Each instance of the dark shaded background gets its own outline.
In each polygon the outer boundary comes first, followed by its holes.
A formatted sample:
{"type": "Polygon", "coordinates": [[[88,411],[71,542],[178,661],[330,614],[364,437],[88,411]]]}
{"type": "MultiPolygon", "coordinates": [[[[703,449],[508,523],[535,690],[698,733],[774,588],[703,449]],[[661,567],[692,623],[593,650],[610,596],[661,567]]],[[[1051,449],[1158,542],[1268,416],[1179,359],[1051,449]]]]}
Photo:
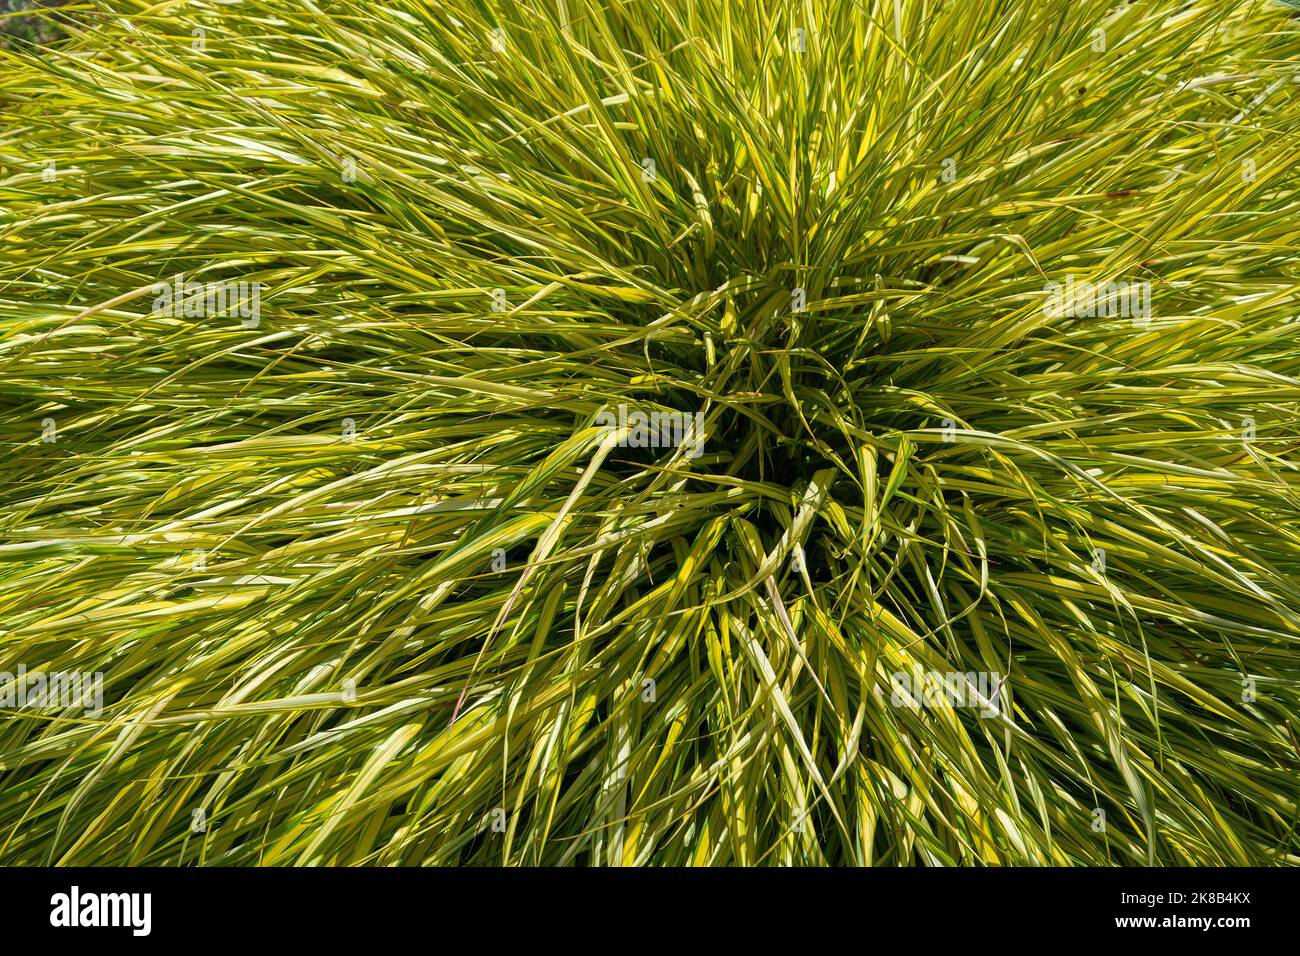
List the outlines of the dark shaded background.
{"type": "Polygon", "coordinates": [[[46,43],[58,38],[63,34],[59,27],[44,15],[30,13],[17,16],[9,16],[13,12],[27,11],[60,6],[68,0],[0,0],[0,47],[10,47],[30,43],[46,43]]]}

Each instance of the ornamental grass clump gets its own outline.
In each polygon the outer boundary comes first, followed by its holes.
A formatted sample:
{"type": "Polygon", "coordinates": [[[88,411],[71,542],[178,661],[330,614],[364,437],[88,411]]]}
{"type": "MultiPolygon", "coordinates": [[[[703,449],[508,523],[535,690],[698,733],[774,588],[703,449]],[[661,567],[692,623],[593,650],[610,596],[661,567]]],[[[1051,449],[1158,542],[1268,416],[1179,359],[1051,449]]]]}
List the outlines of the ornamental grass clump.
{"type": "Polygon", "coordinates": [[[0,862],[9,864],[1266,865],[1300,863],[1300,319],[1300,38],[1285,6],[1270,2],[1115,3],[1111,0],[514,2],[117,2],[67,6],[68,42],[0,54],[0,682],[0,862]],[[54,676],[99,674],[100,706],[50,693],[54,676]]]}

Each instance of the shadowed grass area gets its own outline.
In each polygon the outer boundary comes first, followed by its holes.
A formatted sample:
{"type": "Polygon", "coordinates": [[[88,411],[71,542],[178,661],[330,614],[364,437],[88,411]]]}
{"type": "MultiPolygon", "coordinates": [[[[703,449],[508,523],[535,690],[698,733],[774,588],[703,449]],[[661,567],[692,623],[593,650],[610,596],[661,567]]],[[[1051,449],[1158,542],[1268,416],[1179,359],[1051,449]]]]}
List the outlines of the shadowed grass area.
{"type": "Polygon", "coordinates": [[[52,15],[49,8],[62,6],[67,0],[49,0],[42,2],[35,0],[0,0],[0,48],[34,44],[48,43],[61,38],[65,35],[56,15],[52,15]]]}
{"type": "Polygon", "coordinates": [[[0,489],[0,671],[103,672],[102,714],[11,699],[0,722],[0,862],[30,864],[1296,864],[1300,757],[1300,355],[1297,287],[1300,37],[1276,3],[1118,4],[1088,0],[565,3],[135,3],[101,6],[93,29],[41,57],[0,53],[0,489]],[[636,413],[700,417],[697,433],[644,428],[636,413]],[[968,675],[917,706],[902,692],[946,674],[968,675]],[[257,283],[200,302],[182,283],[257,283]]]}

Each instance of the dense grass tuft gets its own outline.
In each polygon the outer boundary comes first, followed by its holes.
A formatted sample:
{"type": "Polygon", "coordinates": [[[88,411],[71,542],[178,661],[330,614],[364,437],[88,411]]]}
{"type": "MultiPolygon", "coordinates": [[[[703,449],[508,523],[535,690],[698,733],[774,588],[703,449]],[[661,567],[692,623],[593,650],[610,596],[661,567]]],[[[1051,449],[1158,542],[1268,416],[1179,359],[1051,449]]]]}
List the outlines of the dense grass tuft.
{"type": "Polygon", "coordinates": [[[1300,471],[1300,164],[1300,36],[1283,5],[1233,0],[1127,5],[1109,0],[512,2],[116,2],[84,14],[87,31],[43,53],[0,53],[0,488],[0,671],[103,672],[103,713],[9,704],[0,725],[0,862],[30,864],[1263,864],[1300,862],[1300,471]],[[260,282],[258,314],[169,315],[155,283],[260,282]],[[905,706],[897,682],[917,672],[987,675],[999,706],[905,706]],[[701,417],[703,443],[631,448],[618,408],[701,417]],[[1116,315],[1052,308],[1054,289],[1070,280],[1138,291],[1116,315]]]}

